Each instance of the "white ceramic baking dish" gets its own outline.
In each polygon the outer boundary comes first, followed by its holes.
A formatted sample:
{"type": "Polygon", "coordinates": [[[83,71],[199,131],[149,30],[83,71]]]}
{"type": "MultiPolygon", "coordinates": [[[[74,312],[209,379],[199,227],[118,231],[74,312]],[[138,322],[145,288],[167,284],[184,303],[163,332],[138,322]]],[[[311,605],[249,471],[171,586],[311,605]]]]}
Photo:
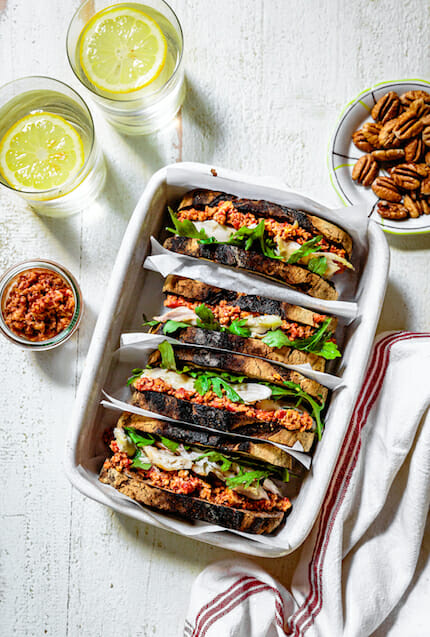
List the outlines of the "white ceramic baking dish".
{"type": "MultiPolygon", "coordinates": [[[[68,431],[64,463],[66,474],[74,486],[85,495],[121,513],[162,528],[172,529],[172,524],[164,524],[162,513],[153,518],[143,507],[115,497],[115,491],[97,482],[96,477],[105,449],[100,438],[107,422],[113,422],[119,415],[100,406],[102,392],[112,364],[112,356],[119,345],[120,333],[138,328],[142,320],[142,312],[150,313],[152,300],[145,295],[145,282],[148,276],[157,276],[143,270],[142,265],[148,252],[150,236],[159,233],[166,205],[177,201],[184,192],[196,187],[220,189],[240,196],[276,200],[273,195],[275,184],[281,203],[296,202],[297,194],[293,193],[272,179],[256,179],[216,167],[215,176],[211,166],[187,163],[165,167],[154,174],[144,191],[132,215],[121,245],[106,292],[105,300],[96,325],[78,390],[74,410],[68,431]],[[190,179],[184,181],[183,174],[190,174],[190,179]]],[[[385,292],[389,266],[389,252],[384,233],[375,223],[370,222],[367,230],[368,250],[355,299],[358,305],[359,317],[347,326],[342,363],[339,372],[342,376],[344,387],[332,396],[327,416],[330,423],[315,451],[312,468],[306,476],[281,535],[256,539],[226,531],[215,531],[193,536],[192,531],[185,533],[203,542],[249,554],[267,557],[283,556],[298,548],[310,531],[324,499],[362,382],[385,292]]],[[[308,199],[308,209],[324,213],[327,209],[308,199]]],[[[181,524],[192,526],[192,522],[176,524],[175,532],[181,532],[181,524]]]]}

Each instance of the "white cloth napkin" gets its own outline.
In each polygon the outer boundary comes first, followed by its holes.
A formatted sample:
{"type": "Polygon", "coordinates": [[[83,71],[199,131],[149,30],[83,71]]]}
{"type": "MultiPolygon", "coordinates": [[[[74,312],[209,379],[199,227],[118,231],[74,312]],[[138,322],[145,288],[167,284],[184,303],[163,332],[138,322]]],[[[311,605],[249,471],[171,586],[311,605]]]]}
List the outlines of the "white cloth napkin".
{"type": "Polygon", "coordinates": [[[369,637],[392,612],[391,628],[403,617],[402,634],[414,636],[428,633],[425,617],[428,611],[430,566],[414,583],[414,608],[422,608],[422,617],[399,615],[402,598],[410,585],[417,566],[430,501],[430,380],[430,334],[399,332],[380,335],[375,345],[363,385],[325,501],[311,533],[305,542],[294,575],[290,592],[251,561],[242,559],[226,561],[207,567],[194,582],[183,637],[273,637],[287,634],[296,637],[369,637]]]}

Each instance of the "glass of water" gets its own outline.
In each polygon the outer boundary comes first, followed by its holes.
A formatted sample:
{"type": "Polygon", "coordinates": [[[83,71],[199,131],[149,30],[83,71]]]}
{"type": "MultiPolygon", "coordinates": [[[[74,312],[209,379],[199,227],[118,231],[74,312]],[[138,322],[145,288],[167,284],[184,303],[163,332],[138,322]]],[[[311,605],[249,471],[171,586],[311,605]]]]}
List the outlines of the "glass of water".
{"type": "Polygon", "coordinates": [[[100,107],[108,121],[125,134],[148,134],[163,127],[176,115],[182,104],[185,94],[183,59],[183,36],[181,26],[174,12],[164,0],[144,0],[144,3],[128,2],[112,4],[112,0],[85,0],[76,12],[70,24],[67,36],[67,52],[70,64],[79,81],[89,90],[94,101],[100,107]]]}
{"type": "Polygon", "coordinates": [[[65,217],[76,213],[88,207],[99,193],[104,184],[106,171],[102,153],[96,143],[93,119],[87,106],[80,96],[66,84],[48,77],[32,76],[19,79],[0,87],[0,185],[22,196],[39,214],[54,217],[65,217]]]}

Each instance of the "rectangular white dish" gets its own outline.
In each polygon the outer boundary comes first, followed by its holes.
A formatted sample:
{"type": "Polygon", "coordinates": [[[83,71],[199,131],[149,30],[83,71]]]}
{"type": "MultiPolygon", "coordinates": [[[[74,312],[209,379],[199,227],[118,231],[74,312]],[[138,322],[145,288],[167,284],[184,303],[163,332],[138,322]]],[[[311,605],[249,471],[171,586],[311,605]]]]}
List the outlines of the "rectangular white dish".
{"type": "MultiPolygon", "coordinates": [[[[211,544],[253,555],[277,557],[290,553],[302,543],[310,531],[324,499],[361,385],[384,297],[389,267],[389,252],[384,233],[375,223],[369,223],[367,231],[368,253],[355,298],[360,318],[355,320],[347,327],[344,352],[340,371],[345,386],[332,396],[326,419],[330,424],[315,452],[311,471],[307,474],[281,536],[254,539],[227,531],[213,531],[195,535],[192,523],[174,522],[161,514],[154,516],[142,507],[116,497],[114,491],[97,482],[97,471],[100,467],[100,457],[104,452],[101,437],[106,421],[106,410],[99,404],[112,361],[112,356],[119,345],[120,333],[135,329],[141,322],[142,311],[150,315],[150,299],[145,299],[145,281],[148,274],[141,267],[148,253],[150,236],[158,234],[167,204],[177,201],[185,191],[198,187],[221,190],[245,197],[264,199],[297,206],[297,199],[304,198],[275,183],[271,180],[259,180],[216,167],[216,177],[211,172],[211,166],[199,164],[183,164],[165,167],[153,175],[135,208],[122,242],[106,292],[105,300],[96,325],[78,390],[74,412],[69,426],[66,444],[65,471],[73,485],[87,496],[119,512],[159,527],[179,532],[211,544]]],[[[306,198],[306,209],[325,216],[328,209],[306,198]]]]}

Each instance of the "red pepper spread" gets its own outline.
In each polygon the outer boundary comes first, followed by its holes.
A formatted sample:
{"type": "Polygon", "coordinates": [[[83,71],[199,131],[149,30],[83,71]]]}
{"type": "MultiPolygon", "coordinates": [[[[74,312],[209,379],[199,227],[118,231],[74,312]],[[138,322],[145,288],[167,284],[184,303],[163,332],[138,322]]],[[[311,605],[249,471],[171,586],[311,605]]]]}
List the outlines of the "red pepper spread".
{"type": "Polygon", "coordinates": [[[69,325],[73,317],[75,309],[75,302],[72,289],[60,275],[48,269],[34,268],[22,272],[14,280],[10,286],[2,307],[2,313],[6,324],[10,330],[22,338],[32,341],[44,341],[55,337],[69,325]]]}

